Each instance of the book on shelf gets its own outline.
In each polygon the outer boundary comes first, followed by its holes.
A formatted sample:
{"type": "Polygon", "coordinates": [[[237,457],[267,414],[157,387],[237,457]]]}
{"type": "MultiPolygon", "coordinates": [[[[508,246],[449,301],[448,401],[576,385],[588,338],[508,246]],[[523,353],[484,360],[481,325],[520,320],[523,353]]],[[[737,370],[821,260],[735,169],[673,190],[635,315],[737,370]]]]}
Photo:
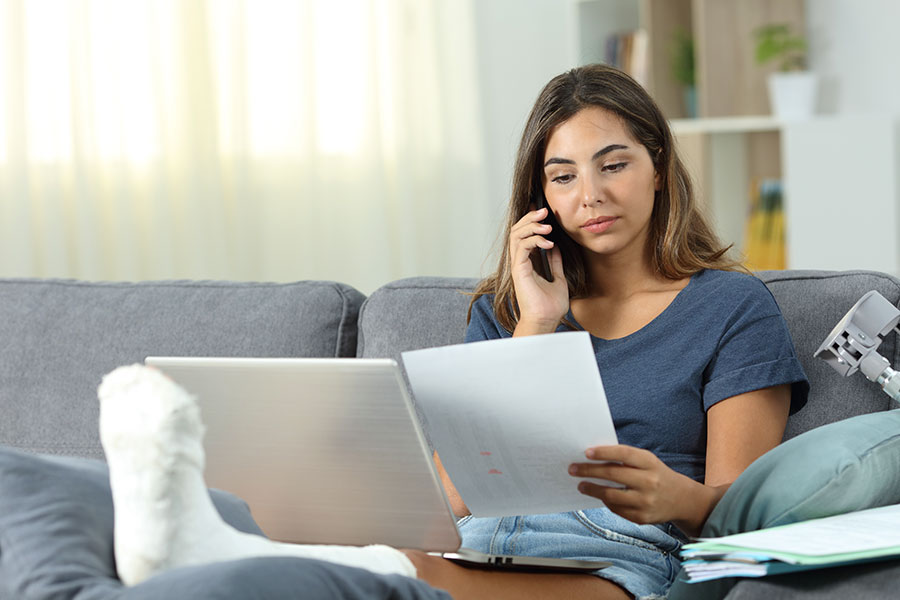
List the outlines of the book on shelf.
{"type": "Polygon", "coordinates": [[[747,267],[752,271],[767,270],[782,270],[786,268],[785,218],[784,211],[782,182],[776,179],[760,179],[753,182],[750,193],[750,205],[746,225],[743,250],[747,267]]]}
{"type": "Polygon", "coordinates": [[[643,28],[631,31],[621,32],[609,35],[606,39],[604,62],[627,73],[639,83],[646,88],[648,77],[648,54],[649,40],[647,31],[643,28]]]}
{"type": "Polygon", "coordinates": [[[771,528],[715,538],[704,538],[697,542],[683,546],[681,553],[685,582],[694,583],[728,577],[754,577],[841,566],[881,560],[900,559],[900,504],[898,504],[805,521],[771,528]]]}

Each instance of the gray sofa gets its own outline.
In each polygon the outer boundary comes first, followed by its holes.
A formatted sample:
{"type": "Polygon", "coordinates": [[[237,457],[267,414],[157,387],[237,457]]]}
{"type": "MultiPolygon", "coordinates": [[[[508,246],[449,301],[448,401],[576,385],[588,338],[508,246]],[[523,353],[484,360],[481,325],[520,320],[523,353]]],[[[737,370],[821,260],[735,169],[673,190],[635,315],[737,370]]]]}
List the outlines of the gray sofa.
{"type": "MultiPolygon", "coordinates": [[[[127,283],[98,283],[66,280],[10,279],[0,281],[0,445],[34,453],[95,458],[104,456],[98,439],[96,388],[102,375],[120,365],[142,361],[147,355],[186,355],[280,357],[399,357],[401,351],[462,342],[469,296],[476,280],[421,277],[390,282],[367,297],[349,286],[334,282],[258,283],[183,281],[127,283]]],[[[790,418],[786,439],[830,422],[892,408],[888,397],[860,375],[842,379],[823,362],[812,357],[813,351],[845,312],[864,292],[875,289],[900,307],[900,281],[885,274],[870,272],[775,271],[760,273],[782,308],[812,387],[808,406],[790,418]]],[[[740,581],[729,593],[729,598],[835,597],[893,595],[890,582],[900,576],[900,564],[895,561],[756,581],[740,581]]],[[[900,367],[900,340],[891,335],[880,349],[895,367],[900,367]]],[[[0,564],[11,559],[0,536],[0,564]]]]}

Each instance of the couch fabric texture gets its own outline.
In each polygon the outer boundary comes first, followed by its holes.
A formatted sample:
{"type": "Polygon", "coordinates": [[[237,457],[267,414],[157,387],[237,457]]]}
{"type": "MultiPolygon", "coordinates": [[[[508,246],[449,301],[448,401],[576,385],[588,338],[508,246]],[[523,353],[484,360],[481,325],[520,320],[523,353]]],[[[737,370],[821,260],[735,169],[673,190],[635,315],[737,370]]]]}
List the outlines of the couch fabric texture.
{"type": "Polygon", "coordinates": [[[330,282],[304,282],[284,284],[186,281],[131,283],[96,283],[62,280],[1,280],[0,285],[0,338],[3,342],[0,369],[0,443],[36,452],[102,458],[97,423],[100,414],[95,392],[102,376],[120,365],[141,362],[148,356],[352,357],[356,353],[356,322],[363,295],[348,285],[330,282]]]}
{"type": "MultiPolygon", "coordinates": [[[[476,279],[418,277],[389,283],[367,297],[347,285],[331,282],[302,282],[286,284],[186,281],[131,283],[96,283],[65,280],[0,279],[0,445],[37,453],[102,459],[97,428],[98,410],[96,389],[102,375],[123,364],[139,362],[149,355],[285,357],[388,357],[399,360],[402,351],[462,342],[465,330],[466,312],[476,279]]],[[[862,293],[874,289],[900,307],[900,280],[875,272],[785,271],[760,273],[785,315],[799,357],[811,383],[808,405],[789,419],[785,440],[826,424],[892,408],[890,399],[860,374],[844,379],[811,354],[862,293]]],[[[855,580],[868,598],[891,597],[893,580],[900,575],[900,560],[839,570],[845,575],[833,586],[812,585],[828,577],[835,579],[838,570],[756,580],[731,581],[705,597],[754,598],[841,598],[856,594],[857,588],[845,581],[855,580]]],[[[323,583],[331,597],[432,597],[431,592],[415,586],[403,588],[368,573],[328,565],[303,572],[293,561],[261,559],[228,568],[218,566],[201,575],[179,572],[172,576],[185,590],[216,573],[233,585],[250,570],[297,583],[298,570],[323,583]]],[[[17,563],[0,529],[0,600],[8,586],[3,576],[17,563]]],[[[895,367],[900,367],[900,336],[891,335],[879,350],[895,367]]],[[[700,598],[702,588],[691,589],[700,598]]]]}

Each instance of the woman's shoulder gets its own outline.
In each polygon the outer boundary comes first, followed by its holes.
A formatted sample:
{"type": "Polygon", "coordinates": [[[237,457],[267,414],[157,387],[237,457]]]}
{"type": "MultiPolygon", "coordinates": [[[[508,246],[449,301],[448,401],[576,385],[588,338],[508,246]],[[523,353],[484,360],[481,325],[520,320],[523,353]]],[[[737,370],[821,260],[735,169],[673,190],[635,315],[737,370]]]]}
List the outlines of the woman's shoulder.
{"type": "Polygon", "coordinates": [[[494,317],[494,310],[493,305],[495,296],[491,293],[484,293],[477,296],[473,301],[471,307],[472,317],[474,318],[476,314],[482,317],[494,317]]]}
{"type": "Polygon", "coordinates": [[[486,339],[494,339],[500,337],[507,337],[510,335],[500,324],[496,316],[494,309],[494,302],[495,298],[494,294],[488,293],[484,293],[475,298],[471,305],[469,321],[466,333],[466,341],[474,341],[486,339]]]}
{"type": "Polygon", "coordinates": [[[743,272],[712,269],[707,269],[693,276],[698,298],[703,298],[707,301],[714,299],[720,308],[731,307],[742,310],[752,309],[770,314],[776,314],[781,313],[770,290],[762,280],[751,274],[743,272]]]}
{"type": "Polygon", "coordinates": [[[737,296],[744,296],[748,294],[762,294],[766,296],[770,295],[767,287],[763,281],[752,274],[738,271],[711,269],[706,269],[693,276],[697,287],[703,288],[707,292],[717,291],[725,294],[737,296]]]}

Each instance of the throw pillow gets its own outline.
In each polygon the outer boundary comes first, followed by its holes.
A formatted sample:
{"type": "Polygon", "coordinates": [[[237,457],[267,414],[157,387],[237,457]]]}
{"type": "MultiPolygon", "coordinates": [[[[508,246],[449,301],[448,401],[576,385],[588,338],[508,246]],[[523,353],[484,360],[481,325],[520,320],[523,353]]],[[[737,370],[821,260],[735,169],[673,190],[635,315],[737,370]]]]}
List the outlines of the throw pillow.
{"type": "MultiPolygon", "coordinates": [[[[32,455],[0,445],[0,600],[88,600],[147,600],[160,598],[192,600],[251,597],[260,600],[289,598],[363,600],[379,599],[414,600],[449,600],[449,596],[419,580],[401,576],[379,576],[368,571],[315,560],[293,558],[263,557],[176,569],[157,575],[134,587],[124,587],[116,575],[113,547],[113,507],[106,464],[96,460],[32,455]]],[[[241,531],[262,535],[245,502],[226,492],[210,490],[211,498],[225,521],[241,531]]]]}
{"type": "Polygon", "coordinates": [[[891,504],[900,503],[900,409],[862,415],[812,429],[781,444],[752,463],[731,486],[710,515],[702,532],[702,537],[714,537],[764,528],[891,504]]]}
{"type": "MultiPolygon", "coordinates": [[[[731,486],[707,519],[700,537],[717,537],[892,504],[900,503],[900,409],[867,414],[828,424],[808,431],[781,444],[752,463],[731,486]]],[[[736,582],[733,578],[695,584],[686,584],[679,576],[669,593],[670,600],[723,598],[736,582]]]]}
{"type": "MultiPolygon", "coordinates": [[[[101,461],[81,458],[38,456],[0,446],[0,586],[10,598],[42,598],[49,595],[62,598],[74,596],[93,578],[103,578],[117,583],[113,550],[113,507],[106,464],[101,461]]],[[[243,501],[225,492],[211,489],[211,498],[224,520],[236,528],[249,533],[262,534],[243,501]]]]}

